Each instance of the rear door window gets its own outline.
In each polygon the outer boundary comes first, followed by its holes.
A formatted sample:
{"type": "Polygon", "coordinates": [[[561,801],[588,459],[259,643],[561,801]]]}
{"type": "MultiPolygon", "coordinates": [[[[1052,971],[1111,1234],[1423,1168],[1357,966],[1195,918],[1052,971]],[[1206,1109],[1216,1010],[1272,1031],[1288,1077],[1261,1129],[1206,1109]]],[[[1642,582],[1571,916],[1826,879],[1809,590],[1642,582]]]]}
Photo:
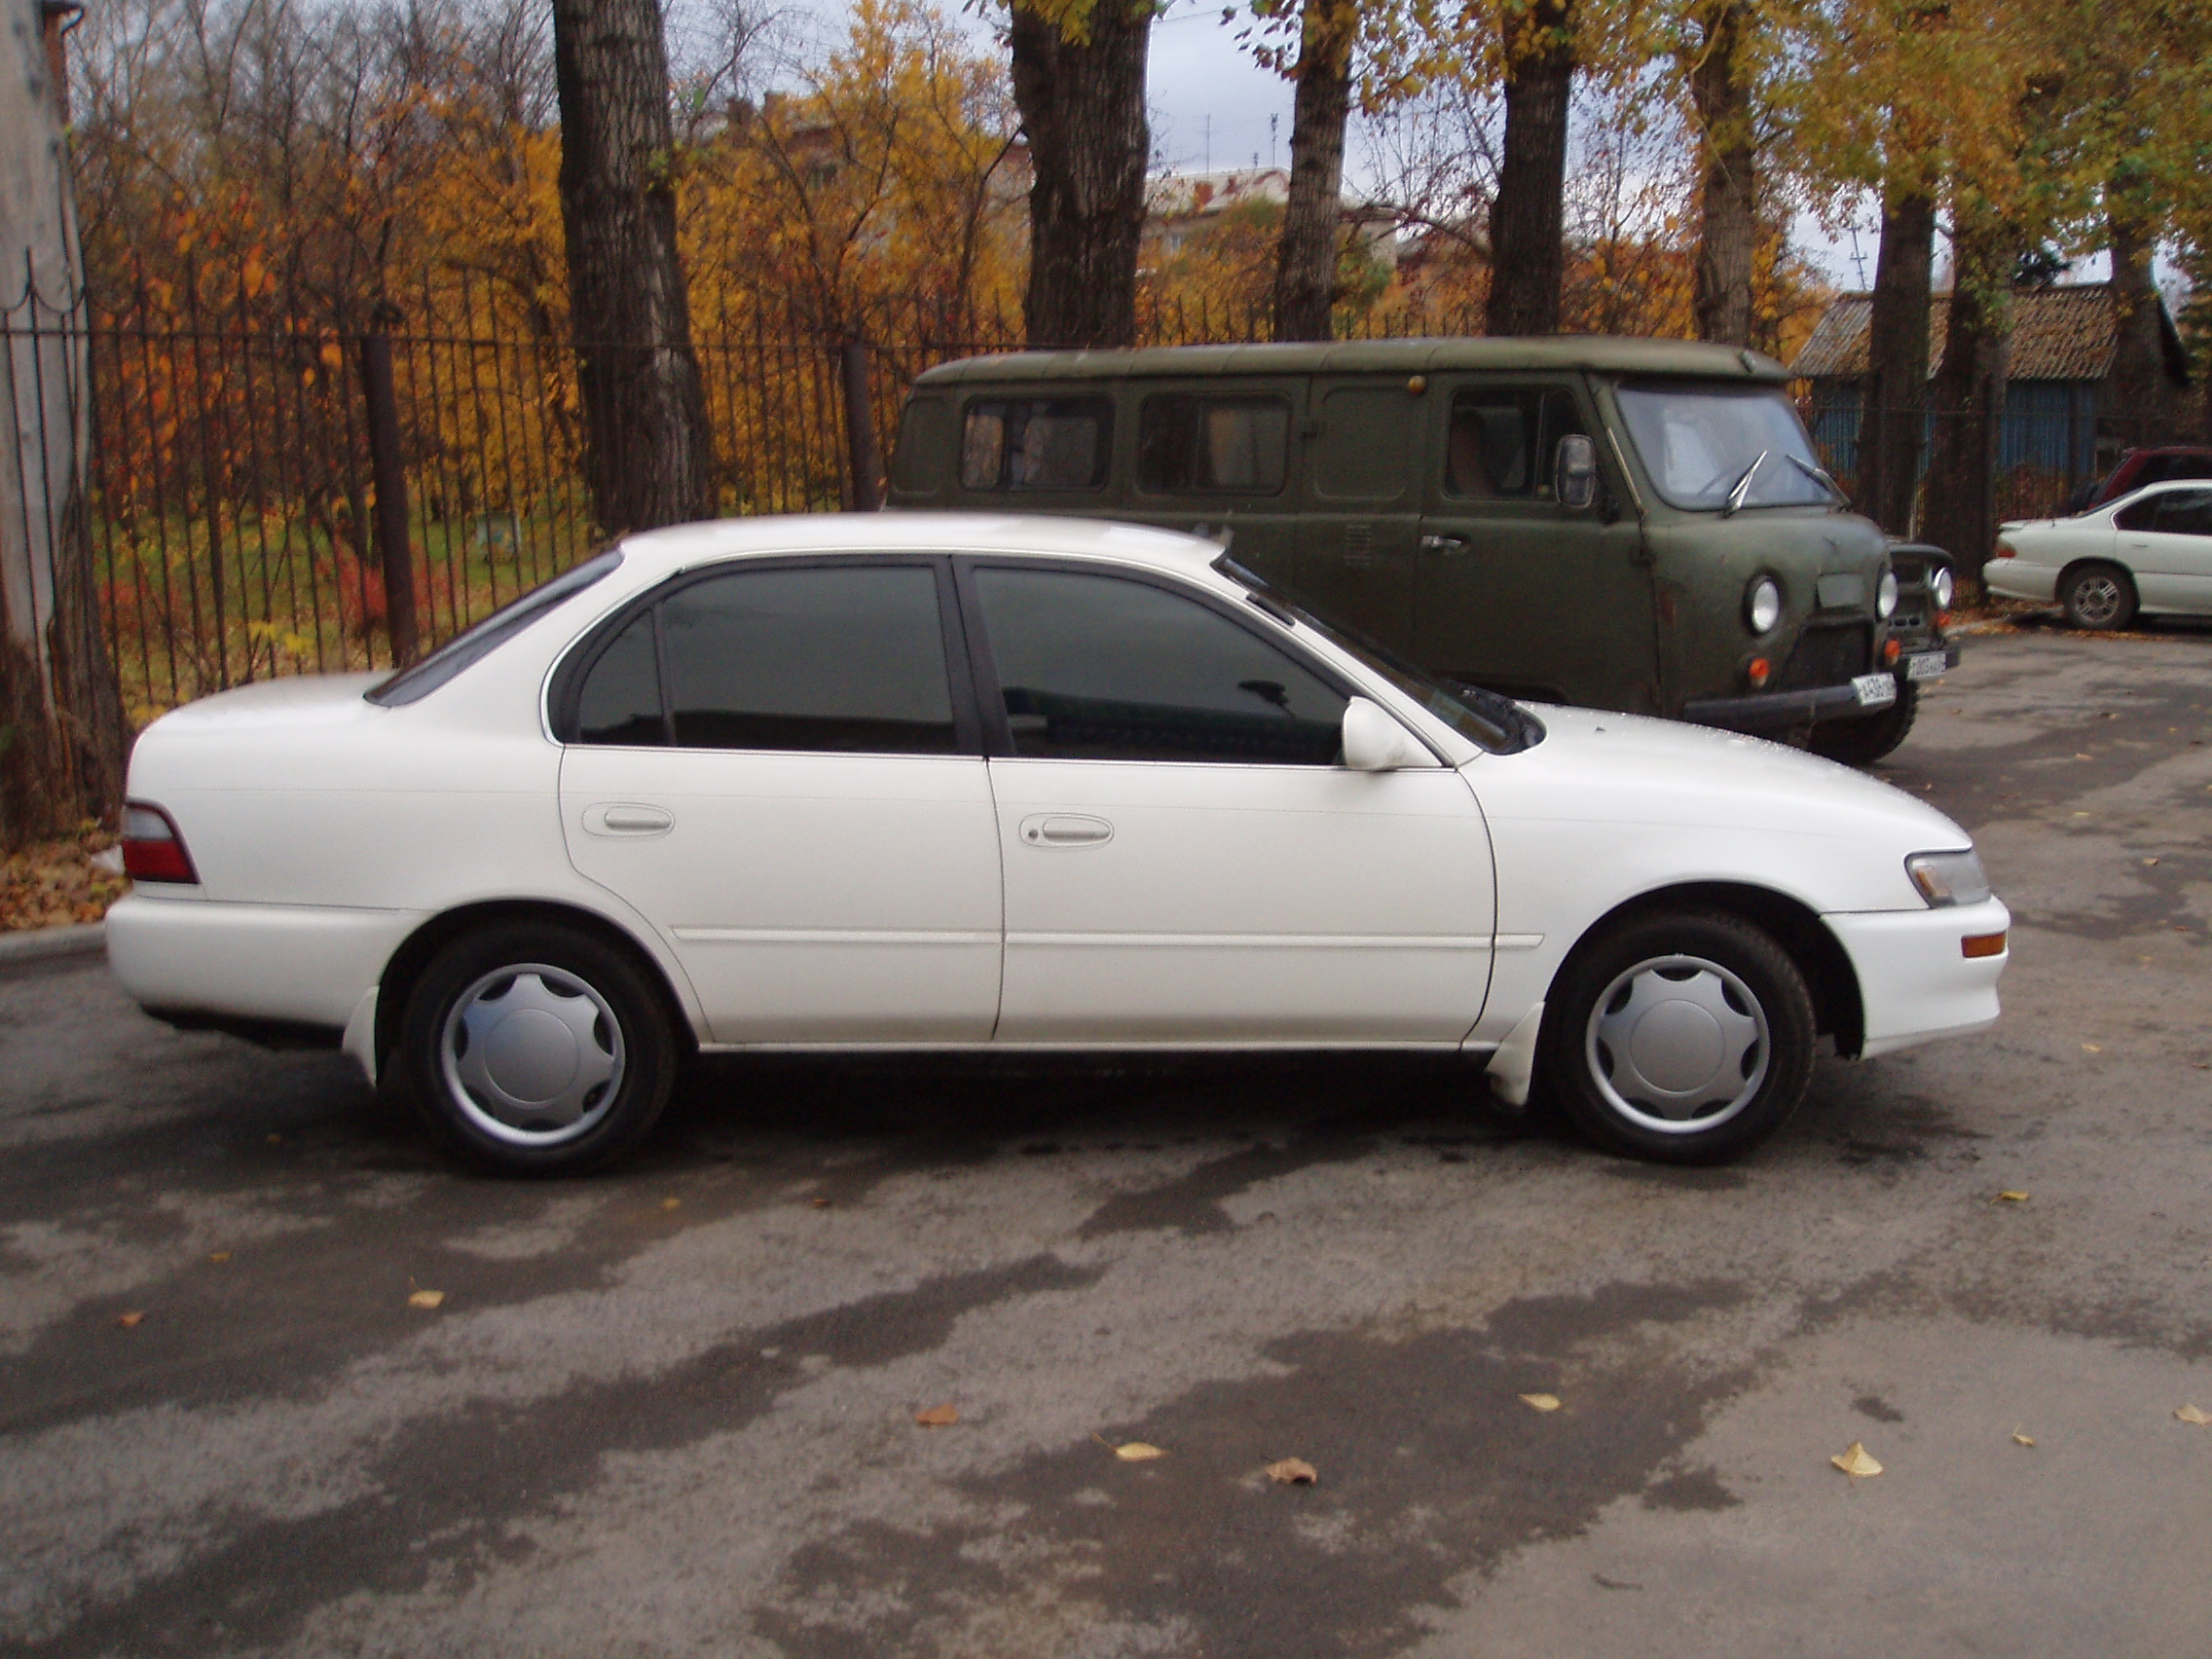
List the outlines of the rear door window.
{"type": "Polygon", "coordinates": [[[1052,399],[988,399],[968,404],[963,422],[961,473],[963,489],[980,492],[1069,492],[1101,490],[1107,482],[1111,461],[1112,403],[1105,398],[1056,398],[1052,399]]]}
{"type": "Polygon", "coordinates": [[[1138,485],[1144,493],[1158,495],[1201,494],[1276,495],[1285,483],[1290,417],[1288,401],[1278,397],[1207,395],[1175,392],[1145,397],[1138,415],[1138,485]]]}

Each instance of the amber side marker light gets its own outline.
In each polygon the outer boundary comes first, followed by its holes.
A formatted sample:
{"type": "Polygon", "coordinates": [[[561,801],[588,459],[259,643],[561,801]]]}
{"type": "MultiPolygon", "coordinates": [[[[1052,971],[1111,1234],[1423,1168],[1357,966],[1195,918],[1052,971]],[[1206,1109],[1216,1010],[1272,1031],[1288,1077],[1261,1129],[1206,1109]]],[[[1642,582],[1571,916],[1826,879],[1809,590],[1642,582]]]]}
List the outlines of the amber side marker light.
{"type": "Polygon", "coordinates": [[[1901,645],[1899,640],[1892,638],[1884,642],[1883,656],[1885,664],[1894,665],[1901,654],[1901,645]]]}
{"type": "Polygon", "coordinates": [[[1754,689],[1761,688],[1766,684],[1772,674],[1772,666],[1769,660],[1763,657],[1754,657],[1749,664],[1746,671],[1748,681],[1754,689]]]}
{"type": "Polygon", "coordinates": [[[1962,939],[1962,956],[1969,959],[1984,958],[2002,955],[2007,951],[2008,932],[2001,932],[1975,936],[1967,936],[1962,939]]]}

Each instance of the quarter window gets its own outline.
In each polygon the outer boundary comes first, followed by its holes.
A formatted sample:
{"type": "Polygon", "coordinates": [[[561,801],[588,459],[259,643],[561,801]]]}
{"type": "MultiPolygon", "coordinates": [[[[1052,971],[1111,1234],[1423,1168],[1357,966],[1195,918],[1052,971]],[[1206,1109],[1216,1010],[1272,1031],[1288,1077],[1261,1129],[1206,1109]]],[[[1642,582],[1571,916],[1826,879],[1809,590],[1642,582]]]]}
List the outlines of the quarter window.
{"type": "Polygon", "coordinates": [[[984,567],[974,571],[977,591],[1016,755],[1037,757],[1331,765],[1339,756],[1345,697],[1288,654],[1204,605],[1147,583],[1092,573],[984,567]]]}
{"type": "Polygon", "coordinates": [[[1138,487],[1149,494],[1228,493],[1273,495],[1281,490],[1285,478],[1289,424],[1288,402],[1273,397],[1227,397],[1166,392],[1145,398],[1138,416],[1138,487]]]}
{"type": "Polygon", "coordinates": [[[576,740],[585,744],[623,746],[657,746],[667,743],[665,713],[661,695],[653,612],[649,609],[634,618],[599,655],[585,678],[577,700],[576,740]]]}
{"type": "Polygon", "coordinates": [[[965,414],[962,450],[962,484],[970,491],[1042,492],[1097,490],[1106,484],[1111,455],[1112,405],[1106,398],[1005,399],[970,403],[965,414]]]}
{"type": "Polygon", "coordinates": [[[1570,394],[1563,390],[1530,388],[1518,390],[1463,390],[1454,398],[1448,441],[1445,489],[1450,496],[1472,498],[1550,498],[1553,494],[1552,459],[1562,436],[1586,430],[1570,394]]]}

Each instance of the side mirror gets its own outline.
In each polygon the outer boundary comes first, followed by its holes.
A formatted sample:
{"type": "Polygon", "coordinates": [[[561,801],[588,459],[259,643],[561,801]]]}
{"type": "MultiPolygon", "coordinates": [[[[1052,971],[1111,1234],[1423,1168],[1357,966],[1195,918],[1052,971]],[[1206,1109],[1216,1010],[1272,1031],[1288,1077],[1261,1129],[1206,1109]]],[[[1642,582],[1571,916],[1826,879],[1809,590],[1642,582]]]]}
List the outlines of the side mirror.
{"type": "Polygon", "coordinates": [[[1556,452],[1555,496],[1562,505],[1574,509],[1588,508],[1597,497],[1597,452],[1593,440],[1585,434],[1571,433],[1561,438],[1556,452]]]}
{"type": "Polygon", "coordinates": [[[1436,764],[1433,756],[1396,719],[1368,698],[1352,696],[1343,718],[1342,738],[1345,764],[1351,770],[1378,772],[1409,767],[1429,767],[1436,764]]]}

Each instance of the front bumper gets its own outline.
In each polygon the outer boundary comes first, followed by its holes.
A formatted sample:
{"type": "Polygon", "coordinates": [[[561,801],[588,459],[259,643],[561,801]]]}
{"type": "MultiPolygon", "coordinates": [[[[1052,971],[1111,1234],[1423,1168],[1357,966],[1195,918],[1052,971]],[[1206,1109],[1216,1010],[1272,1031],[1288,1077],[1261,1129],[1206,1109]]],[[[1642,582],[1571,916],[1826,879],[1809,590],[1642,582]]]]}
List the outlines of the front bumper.
{"type": "Polygon", "coordinates": [[[1993,898],[1975,905],[1899,911],[1829,913],[1823,918],[1849,957],[1860,987],[1862,1015],[1861,1057],[1870,1057],[1928,1041],[1976,1032],[1990,1026],[1999,1015],[1998,982],[2009,960],[2009,950],[1986,957],[1965,957],[1962,940],[2009,932],[2010,914],[2001,901],[1993,898]]]}
{"type": "MultiPolygon", "coordinates": [[[[1691,700],[1684,704],[1682,718],[1696,723],[1749,733],[1799,727],[1827,720],[1858,718],[1880,711],[1864,707],[1854,684],[1846,683],[1810,688],[1691,700]]],[[[1892,675],[1900,692],[1907,683],[1923,683],[1959,665],[1961,648],[1955,641],[1907,648],[1892,675]],[[1924,665],[1915,673],[1907,667],[1918,659],[1924,665]],[[1940,652],[1940,667],[1933,661],[1940,652]]]]}

